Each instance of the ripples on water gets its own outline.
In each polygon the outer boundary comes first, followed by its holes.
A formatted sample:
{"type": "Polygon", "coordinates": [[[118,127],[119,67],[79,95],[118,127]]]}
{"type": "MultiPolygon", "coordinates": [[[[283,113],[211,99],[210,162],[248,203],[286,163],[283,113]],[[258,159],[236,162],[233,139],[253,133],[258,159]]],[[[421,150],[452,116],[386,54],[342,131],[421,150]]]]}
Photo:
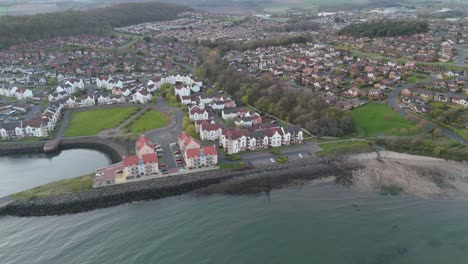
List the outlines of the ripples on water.
{"type": "Polygon", "coordinates": [[[0,263],[110,263],[313,263],[465,263],[468,256],[468,210],[466,200],[436,200],[407,197],[386,197],[359,192],[329,183],[307,184],[301,189],[287,189],[275,191],[268,196],[193,196],[189,195],[149,202],[141,202],[69,216],[33,218],[20,218],[8,217],[0,218],[0,263]]]}

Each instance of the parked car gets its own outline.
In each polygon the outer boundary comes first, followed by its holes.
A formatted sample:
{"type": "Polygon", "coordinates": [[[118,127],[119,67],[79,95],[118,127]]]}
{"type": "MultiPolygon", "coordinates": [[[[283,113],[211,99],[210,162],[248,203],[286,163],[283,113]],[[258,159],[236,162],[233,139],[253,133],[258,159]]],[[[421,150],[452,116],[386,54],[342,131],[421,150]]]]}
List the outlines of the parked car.
{"type": "Polygon", "coordinates": [[[303,154],[301,153],[300,153],[297,155],[301,158],[303,158],[303,154]]]}
{"type": "Polygon", "coordinates": [[[96,173],[96,175],[97,177],[102,176],[104,176],[104,173],[96,173]]]}
{"type": "Polygon", "coordinates": [[[275,160],[272,158],[270,158],[270,161],[273,163],[275,163],[275,160]]]}

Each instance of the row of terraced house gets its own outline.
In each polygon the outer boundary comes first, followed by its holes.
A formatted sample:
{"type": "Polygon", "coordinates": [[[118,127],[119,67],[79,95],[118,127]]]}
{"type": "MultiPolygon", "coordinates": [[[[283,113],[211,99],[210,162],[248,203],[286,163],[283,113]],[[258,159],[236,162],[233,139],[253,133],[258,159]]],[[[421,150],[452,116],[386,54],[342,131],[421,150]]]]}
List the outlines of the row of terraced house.
{"type": "Polygon", "coordinates": [[[51,132],[55,129],[57,123],[61,116],[61,112],[63,108],[63,105],[59,104],[57,105],[48,107],[42,114],[29,120],[25,121],[0,122],[0,133],[2,140],[18,139],[32,137],[48,137],[51,132]]]}

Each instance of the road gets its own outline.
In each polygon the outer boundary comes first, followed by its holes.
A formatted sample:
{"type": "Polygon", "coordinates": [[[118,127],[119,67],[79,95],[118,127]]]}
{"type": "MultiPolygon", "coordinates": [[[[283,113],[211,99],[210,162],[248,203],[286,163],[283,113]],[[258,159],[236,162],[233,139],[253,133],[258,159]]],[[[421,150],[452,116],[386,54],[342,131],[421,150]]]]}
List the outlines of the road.
{"type": "Polygon", "coordinates": [[[180,109],[176,107],[172,107],[168,106],[162,97],[158,97],[157,104],[157,109],[166,113],[173,113],[170,122],[166,127],[149,131],[144,134],[151,140],[153,144],[162,146],[164,156],[161,161],[167,164],[169,169],[174,169],[177,167],[175,162],[174,157],[169,145],[172,143],[177,142],[179,136],[182,132],[182,125],[184,114],[180,109]]]}
{"type": "MultiPolygon", "coordinates": [[[[387,97],[388,105],[399,113],[406,118],[415,119],[416,117],[407,113],[405,109],[398,103],[399,93],[406,88],[411,89],[419,83],[410,83],[412,84],[407,84],[400,86],[394,88],[387,97]]],[[[468,141],[466,141],[460,136],[448,129],[433,123],[428,123],[427,127],[426,127],[425,131],[428,131],[434,128],[439,128],[444,134],[446,136],[463,145],[468,146],[468,141]]],[[[429,120],[425,120],[429,122],[429,120]]]]}

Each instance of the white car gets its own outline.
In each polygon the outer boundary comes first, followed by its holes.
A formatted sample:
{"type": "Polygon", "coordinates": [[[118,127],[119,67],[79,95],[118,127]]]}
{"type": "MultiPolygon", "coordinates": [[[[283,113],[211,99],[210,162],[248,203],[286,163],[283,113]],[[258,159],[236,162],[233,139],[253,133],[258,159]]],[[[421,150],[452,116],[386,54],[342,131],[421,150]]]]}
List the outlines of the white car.
{"type": "Polygon", "coordinates": [[[275,160],[272,158],[270,158],[270,161],[273,163],[275,163],[275,160]]]}
{"type": "Polygon", "coordinates": [[[96,176],[99,177],[104,175],[104,173],[96,173],[96,176]]]}
{"type": "Polygon", "coordinates": [[[297,155],[301,158],[303,158],[303,154],[301,153],[300,153],[297,155]]]}

